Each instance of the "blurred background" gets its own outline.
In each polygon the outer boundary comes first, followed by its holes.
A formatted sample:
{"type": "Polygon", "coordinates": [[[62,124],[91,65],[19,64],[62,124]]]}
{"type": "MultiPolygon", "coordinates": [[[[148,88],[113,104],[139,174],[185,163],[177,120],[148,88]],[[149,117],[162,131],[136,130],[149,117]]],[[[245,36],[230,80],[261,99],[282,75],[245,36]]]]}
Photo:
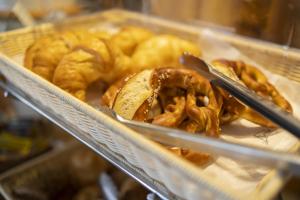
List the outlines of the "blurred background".
{"type": "Polygon", "coordinates": [[[209,27],[224,31],[231,32],[251,37],[262,39],[284,45],[300,48],[300,42],[299,38],[300,34],[300,1],[296,0],[215,0],[206,1],[204,0],[195,0],[177,1],[171,4],[172,0],[166,0],[162,1],[154,0],[150,3],[151,5],[150,12],[157,15],[169,18],[209,27]],[[177,9],[173,7],[177,5],[177,9]]]}
{"type": "MultiPolygon", "coordinates": [[[[121,8],[137,11],[187,23],[208,27],[216,30],[239,34],[244,36],[256,38],[287,46],[300,48],[300,0],[201,0],[101,0],[66,0],[62,1],[58,0],[20,0],[20,2],[36,22],[55,21],[66,17],[85,14],[110,8],[121,8]]],[[[2,25],[2,30],[7,29],[12,29],[20,26],[15,20],[15,14],[11,12],[15,0],[0,0],[0,14],[2,25]]],[[[22,9],[14,9],[19,11],[22,9]]]]}

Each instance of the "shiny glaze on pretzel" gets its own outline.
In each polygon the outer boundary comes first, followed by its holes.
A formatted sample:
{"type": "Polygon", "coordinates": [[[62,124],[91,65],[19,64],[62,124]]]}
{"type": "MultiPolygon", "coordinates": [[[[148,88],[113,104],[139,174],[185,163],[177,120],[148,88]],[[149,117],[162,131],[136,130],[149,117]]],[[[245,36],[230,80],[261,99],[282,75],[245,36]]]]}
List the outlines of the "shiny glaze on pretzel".
{"type": "MultiPolygon", "coordinates": [[[[194,71],[182,68],[176,68],[168,67],[166,68],[161,68],[153,69],[150,86],[153,88],[153,93],[136,111],[132,119],[146,121],[159,125],[171,127],[181,127],[189,131],[194,132],[205,131],[208,136],[219,137],[219,125],[218,114],[220,109],[215,97],[214,91],[210,85],[209,81],[194,71]],[[162,111],[154,116],[149,115],[154,103],[159,104],[162,111]],[[181,126],[191,120],[195,125],[194,129],[187,128],[190,126],[181,126]]],[[[115,89],[118,87],[112,86],[103,96],[103,103],[111,107],[112,107],[114,100],[118,94],[119,89],[115,89]]]]}
{"type": "MultiPolygon", "coordinates": [[[[154,88],[157,88],[157,94],[164,88],[178,88],[184,90],[186,94],[180,99],[185,99],[185,112],[181,112],[181,115],[187,115],[185,120],[191,120],[197,123],[198,127],[195,131],[205,131],[207,135],[216,137],[219,136],[219,124],[218,117],[219,107],[217,102],[215,98],[214,92],[208,80],[203,77],[194,71],[182,68],[175,69],[173,68],[160,68],[155,70],[153,74],[153,80],[152,84],[154,88]],[[204,101],[206,97],[207,102],[204,101]]],[[[165,113],[160,115],[156,116],[154,122],[158,124],[158,118],[161,121],[167,121],[161,119],[172,117],[169,113],[178,114],[178,109],[174,109],[173,108],[174,112],[168,110],[168,107],[165,107],[165,113]]],[[[181,122],[185,117],[185,116],[181,116],[181,122]]],[[[180,125],[180,122],[177,122],[176,126],[180,125]]],[[[167,125],[163,123],[159,125],[167,125]]],[[[178,98],[176,104],[178,104],[178,98]]],[[[174,101],[177,99],[175,97],[174,101]]]]}
{"type": "MultiPolygon", "coordinates": [[[[270,100],[284,110],[288,112],[292,112],[292,108],[290,104],[278,91],[271,83],[269,83],[267,78],[260,70],[255,67],[245,63],[241,61],[233,61],[224,59],[220,59],[212,62],[214,66],[220,65],[225,66],[232,68],[240,80],[250,89],[254,91],[259,95],[263,96],[270,100]]],[[[225,97],[223,94],[223,104],[220,119],[221,123],[227,123],[232,121],[240,117],[244,118],[255,123],[268,127],[273,128],[277,126],[271,122],[263,117],[258,113],[251,109],[240,104],[235,98],[231,97],[225,97]]]]}

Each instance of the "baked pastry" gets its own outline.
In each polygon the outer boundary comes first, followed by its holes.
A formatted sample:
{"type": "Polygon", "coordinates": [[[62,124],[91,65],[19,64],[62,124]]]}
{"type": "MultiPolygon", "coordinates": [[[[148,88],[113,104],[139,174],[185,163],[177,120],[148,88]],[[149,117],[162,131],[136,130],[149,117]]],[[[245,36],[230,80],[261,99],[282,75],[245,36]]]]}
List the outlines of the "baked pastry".
{"type": "Polygon", "coordinates": [[[214,91],[211,86],[208,80],[204,78],[196,72],[191,70],[180,68],[170,68],[160,68],[149,70],[145,70],[133,76],[126,81],[118,91],[113,86],[103,95],[104,103],[112,108],[121,116],[127,119],[132,119],[142,121],[147,121],[158,125],[182,128],[191,132],[205,131],[208,136],[219,137],[219,124],[218,120],[219,106],[215,97],[214,91]],[[153,108],[157,107],[158,103],[161,111],[158,115],[153,115],[153,108]],[[113,98],[108,101],[109,96],[113,98]],[[111,94],[115,92],[116,94],[111,94]]]}
{"type": "MultiPolygon", "coordinates": [[[[284,110],[288,112],[292,112],[292,108],[290,104],[278,91],[268,80],[266,76],[257,68],[241,61],[234,61],[223,59],[212,61],[213,66],[217,68],[227,67],[233,70],[238,78],[244,85],[258,94],[270,100],[284,110]]],[[[255,111],[237,101],[235,98],[227,94],[223,90],[222,94],[223,98],[223,103],[221,112],[220,117],[220,122],[223,124],[228,123],[240,117],[244,118],[257,124],[268,127],[273,128],[277,126],[271,122],[255,111]]]]}
{"type": "Polygon", "coordinates": [[[119,32],[112,36],[111,41],[114,45],[118,46],[125,55],[130,56],[131,56],[135,49],[139,44],[153,36],[153,33],[148,30],[142,28],[131,26],[127,26],[122,28],[121,29],[119,32]]]}
{"type": "Polygon", "coordinates": [[[145,68],[143,62],[147,62],[147,68],[163,66],[169,64],[179,64],[178,60],[181,54],[186,51],[196,55],[200,55],[199,49],[189,42],[173,36],[165,35],[154,37],[152,32],[142,28],[130,26],[128,27],[123,27],[119,32],[112,36],[105,32],[90,32],[81,30],[60,32],[39,39],[27,49],[24,61],[25,66],[32,71],[65,90],[81,100],[85,100],[87,87],[94,82],[100,80],[110,84],[126,75],[131,74],[145,68]],[[153,52],[156,53],[155,57],[159,57],[159,59],[151,57],[153,52]],[[147,61],[145,59],[144,54],[146,54],[147,61]],[[163,53],[161,56],[160,51],[163,53]]]}
{"type": "Polygon", "coordinates": [[[52,81],[53,74],[55,69],[63,56],[70,52],[74,45],[78,44],[81,39],[83,39],[85,34],[81,32],[75,32],[67,31],[69,32],[56,33],[49,36],[45,36],[37,40],[27,49],[25,54],[24,63],[25,67],[29,69],[35,73],[41,76],[49,81],[52,81]]]}
{"type": "Polygon", "coordinates": [[[84,101],[86,97],[86,90],[89,85],[97,80],[101,80],[110,83],[118,79],[123,75],[130,72],[130,68],[131,64],[130,60],[127,56],[123,55],[121,51],[116,47],[107,41],[100,39],[96,37],[90,37],[73,48],[72,51],[63,57],[56,69],[53,78],[53,83],[63,89],[67,91],[79,99],[84,101]]]}
{"type": "MultiPolygon", "coordinates": [[[[102,98],[102,104],[107,105],[124,118],[129,119],[147,122],[168,127],[184,129],[192,133],[205,132],[207,136],[215,137],[219,137],[219,124],[218,120],[219,106],[215,97],[214,91],[211,87],[210,82],[194,71],[182,68],[161,68],[145,70],[133,75],[128,78],[124,78],[108,89],[102,98]]],[[[192,151],[187,149],[183,149],[175,147],[168,147],[170,151],[191,161],[198,165],[202,165],[211,161],[212,157],[207,154],[192,151]]]]}
{"type": "Polygon", "coordinates": [[[168,150],[169,150],[175,154],[181,157],[185,157],[184,158],[198,166],[200,166],[202,167],[209,164],[209,163],[213,161],[213,159],[211,155],[205,153],[201,153],[187,149],[177,148],[179,147],[177,147],[168,148],[168,150]]]}
{"type": "Polygon", "coordinates": [[[196,56],[200,56],[201,54],[199,48],[192,43],[172,35],[157,35],[159,36],[154,36],[138,45],[132,56],[132,59],[138,71],[154,68],[171,66],[174,67],[183,66],[179,62],[180,56],[185,52],[191,53],[196,56]]]}

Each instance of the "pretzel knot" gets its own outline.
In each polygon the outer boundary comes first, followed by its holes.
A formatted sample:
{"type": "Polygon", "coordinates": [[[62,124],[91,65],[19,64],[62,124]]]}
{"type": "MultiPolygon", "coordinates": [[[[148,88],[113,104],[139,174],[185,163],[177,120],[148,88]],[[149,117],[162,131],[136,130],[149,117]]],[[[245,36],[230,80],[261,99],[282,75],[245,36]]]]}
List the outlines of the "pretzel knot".
{"type": "Polygon", "coordinates": [[[212,88],[208,80],[191,70],[179,68],[159,68],[154,71],[152,81],[152,87],[157,89],[155,91],[158,98],[162,105],[162,113],[154,117],[152,123],[165,126],[176,127],[180,127],[190,132],[205,131],[208,136],[219,137],[219,119],[218,121],[219,106],[217,102],[212,88]],[[192,129],[189,124],[194,124],[192,129]]]}
{"type": "MultiPolygon", "coordinates": [[[[292,108],[290,104],[278,91],[271,83],[269,83],[267,78],[260,70],[255,67],[245,63],[241,61],[233,61],[222,59],[218,60],[214,60],[212,64],[216,67],[220,66],[225,66],[233,69],[237,76],[247,87],[255,92],[259,95],[264,97],[270,100],[284,110],[288,112],[292,112],[292,108]]],[[[223,104],[220,119],[221,123],[227,123],[232,121],[240,117],[244,118],[255,123],[272,128],[277,126],[253,110],[240,104],[235,98],[223,95],[223,104]]]]}
{"type": "Polygon", "coordinates": [[[163,68],[152,69],[150,73],[143,71],[128,78],[121,80],[110,87],[105,93],[102,98],[102,103],[114,109],[119,114],[126,118],[141,121],[146,121],[158,125],[176,128],[181,128],[193,133],[203,131],[209,136],[219,137],[219,121],[218,116],[220,109],[219,105],[215,97],[215,94],[208,80],[191,70],[180,68],[167,67],[163,68]],[[136,87],[136,89],[131,88],[136,87]]]}

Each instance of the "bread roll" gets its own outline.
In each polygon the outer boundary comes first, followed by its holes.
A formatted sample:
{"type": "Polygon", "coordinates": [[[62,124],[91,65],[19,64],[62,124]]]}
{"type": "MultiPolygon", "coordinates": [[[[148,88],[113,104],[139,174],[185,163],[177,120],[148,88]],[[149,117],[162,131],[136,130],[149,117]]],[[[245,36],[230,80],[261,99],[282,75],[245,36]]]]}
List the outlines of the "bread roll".
{"type": "Polygon", "coordinates": [[[115,45],[119,47],[125,55],[130,56],[131,56],[135,49],[139,44],[153,36],[153,33],[148,30],[142,28],[130,26],[126,26],[128,27],[123,27],[118,33],[111,38],[111,42],[115,45]]]}
{"type": "Polygon", "coordinates": [[[174,67],[183,66],[179,62],[180,56],[185,52],[189,53],[196,56],[201,56],[200,50],[197,46],[190,42],[186,40],[170,35],[159,35],[150,38],[139,45],[136,49],[132,56],[133,62],[138,70],[162,67],[167,67],[171,66],[174,67]]]}

